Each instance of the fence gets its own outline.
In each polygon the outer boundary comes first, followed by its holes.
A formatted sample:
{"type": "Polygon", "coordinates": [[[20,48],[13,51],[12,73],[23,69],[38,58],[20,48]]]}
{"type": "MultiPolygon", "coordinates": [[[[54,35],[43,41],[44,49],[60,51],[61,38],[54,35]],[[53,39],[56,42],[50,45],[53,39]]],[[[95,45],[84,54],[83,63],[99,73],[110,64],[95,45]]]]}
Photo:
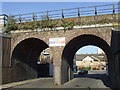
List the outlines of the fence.
{"type": "Polygon", "coordinates": [[[14,17],[17,21],[18,22],[34,21],[39,21],[45,19],[49,20],[50,19],[60,19],[65,18],[78,17],[89,16],[98,15],[109,14],[113,14],[118,13],[118,8],[119,10],[118,6],[119,4],[120,3],[116,4],[112,3],[114,4],[101,5],[97,6],[85,7],[74,8],[68,9],[55,10],[42,12],[30,13],[15,15],[11,16],[14,17]]]}

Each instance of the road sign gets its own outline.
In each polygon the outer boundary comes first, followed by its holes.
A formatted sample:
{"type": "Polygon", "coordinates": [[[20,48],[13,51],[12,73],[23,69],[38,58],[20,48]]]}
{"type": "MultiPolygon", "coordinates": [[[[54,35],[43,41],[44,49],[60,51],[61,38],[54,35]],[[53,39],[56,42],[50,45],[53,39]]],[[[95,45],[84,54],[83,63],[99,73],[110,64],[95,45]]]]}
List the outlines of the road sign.
{"type": "Polygon", "coordinates": [[[49,38],[49,46],[65,46],[65,37],[61,37],[59,38],[49,38]]]}

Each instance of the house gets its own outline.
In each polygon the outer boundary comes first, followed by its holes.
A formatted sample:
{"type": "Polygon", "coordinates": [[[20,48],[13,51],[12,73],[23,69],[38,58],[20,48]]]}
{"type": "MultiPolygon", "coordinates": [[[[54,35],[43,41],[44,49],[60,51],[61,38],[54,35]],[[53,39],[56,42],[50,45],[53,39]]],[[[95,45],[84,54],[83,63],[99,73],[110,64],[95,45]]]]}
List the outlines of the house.
{"type": "Polygon", "coordinates": [[[100,70],[105,68],[106,67],[107,59],[105,55],[104,54],[100,55],[102,54],[77,54],[75,58],[76,58],[76,67],[77,65],[78,69],[81,69],[83,67],[91,67],[92,70],[95,69],[99,70],[98,69],[100,70]]]}

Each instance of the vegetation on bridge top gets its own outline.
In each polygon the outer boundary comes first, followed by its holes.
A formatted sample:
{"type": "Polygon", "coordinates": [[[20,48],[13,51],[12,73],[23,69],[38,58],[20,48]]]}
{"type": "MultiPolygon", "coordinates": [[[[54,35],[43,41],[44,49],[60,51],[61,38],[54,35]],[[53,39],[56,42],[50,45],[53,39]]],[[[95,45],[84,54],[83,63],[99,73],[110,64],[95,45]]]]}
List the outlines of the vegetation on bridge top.
{"type": "MultiPolygon", "coordinates": [[[[100,14],[100,16],[92,16],[91,18],[91,16],[79,18],[71,18],[61,19],[51,20],[53,19],[46,20],[45,16],[42,21],[34,21],[30,22],[16,23],[16,19],[10,17],[7,25],[5,28],[6,32],[5,30],[5,33],[10,33],[10,31],[21,30],[37,30],[35,31],[39,30],[44,31],[53,30],[57,30],[57,27],[63,27],[65,31],[66,30],[72,30],[74,26],[90,25],[101,24],[117,23],[118,23],[118,15],[116,14],[112,15],[102,15],[102,19],[100,14]],[[94,19],[91,19],[92,18],[94,19]]],[[[113,26],[116,27],[116,24],[113,26]]]]}

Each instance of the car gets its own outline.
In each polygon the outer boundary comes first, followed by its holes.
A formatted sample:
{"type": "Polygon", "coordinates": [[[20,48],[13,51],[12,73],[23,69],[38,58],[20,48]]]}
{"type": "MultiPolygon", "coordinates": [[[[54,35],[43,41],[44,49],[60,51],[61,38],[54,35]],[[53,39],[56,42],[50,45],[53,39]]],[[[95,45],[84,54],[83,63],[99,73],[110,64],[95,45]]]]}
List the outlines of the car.
{"type": "Polygon", "coordinates": [[[82,71],[78,72],[78,75],[81,75],[88,74],[88,70],[80,70],[82,71]]]}

